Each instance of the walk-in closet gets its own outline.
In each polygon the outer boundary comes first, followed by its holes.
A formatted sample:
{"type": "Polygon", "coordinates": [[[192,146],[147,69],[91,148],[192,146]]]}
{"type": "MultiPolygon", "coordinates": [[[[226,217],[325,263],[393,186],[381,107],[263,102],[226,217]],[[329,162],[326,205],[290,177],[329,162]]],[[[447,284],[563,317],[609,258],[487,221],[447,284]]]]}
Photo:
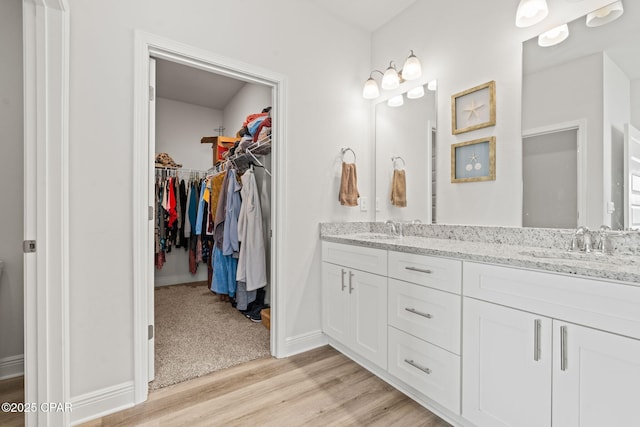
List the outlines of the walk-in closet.
{"type": "Polygon", "coordinates": [[[244,81],[161,59],[152,59],[150,66],[155,86],[150,92],[150,137],[155,140],[153,261],[154,281],[154,377],[149,389],[156,389],[255,359],[270,356],[271,166],[271,121],[272,87],[244,81]]]}

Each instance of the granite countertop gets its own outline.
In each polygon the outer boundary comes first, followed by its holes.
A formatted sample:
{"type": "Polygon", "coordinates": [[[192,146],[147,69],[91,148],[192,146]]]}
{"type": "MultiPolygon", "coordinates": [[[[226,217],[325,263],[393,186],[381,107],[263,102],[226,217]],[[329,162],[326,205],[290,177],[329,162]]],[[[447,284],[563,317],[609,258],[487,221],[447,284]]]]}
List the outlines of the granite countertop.
{"type": "Polygon", "coordinates": [[[565,250],[508,244],[504,244],[415,236],[409,236],[394,238],[382,233],[365,232],[342,234],[321,234],[322,240],[424,255],[436,256],[533,269],[556,273],[570,274],[601,279],[621,281],[631,285],[640,286],[640,255],[608,255],[597,253],[570,252],[565,250]]]}

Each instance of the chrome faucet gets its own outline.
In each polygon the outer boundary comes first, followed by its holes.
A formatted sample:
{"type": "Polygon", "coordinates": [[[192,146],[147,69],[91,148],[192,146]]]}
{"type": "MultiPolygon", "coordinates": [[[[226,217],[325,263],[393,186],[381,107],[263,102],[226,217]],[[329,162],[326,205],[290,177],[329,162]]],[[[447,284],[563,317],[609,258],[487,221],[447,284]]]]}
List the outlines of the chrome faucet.
{"type": "Polygon", "coordinates": [[[391,220],[388,220],[384,223],[389,226],[390,231],[391,235],[399,237],[403,237],[403,226],[402,222],[397,222],[397,223],[391,220]]]}
{"type": "Polygon", "coordinates": [[[576,230],[573,236],[570,248],[571,252],[572,251],[580,250],[589,253],[592,251],[592,241],[590,231],[588,227],[584,226],[579,226],[576,230]],[[580,245],[580,240],[582,240],[582,245],[580,245]],[[579,238],[582,237],[582,239],[579,238]]]}
{"type": "Polygon", "coordinates": [[[607,225],[601,225],[599,229],[599,241],[598,241],[596,249],[602,253],[608,253],[606,252],[610,250],[607,248],[608,244],[608,232],[612,231],[611,230],[611,227],[607,225]]]}

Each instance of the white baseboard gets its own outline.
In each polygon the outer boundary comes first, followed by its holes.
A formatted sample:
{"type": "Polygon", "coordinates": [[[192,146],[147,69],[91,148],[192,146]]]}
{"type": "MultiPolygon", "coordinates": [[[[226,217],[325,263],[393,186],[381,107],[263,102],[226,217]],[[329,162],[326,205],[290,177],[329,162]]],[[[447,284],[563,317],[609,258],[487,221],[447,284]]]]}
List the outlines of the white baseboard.
{"type": "Polygon", "coordinates": [[[109,387],[72,398],[71,426],[78,425],[94,419],[114,413],[134,406],[134,382],[130,381],[124,383],[109,387]]]}
{"type": "Polygon", "coordinates": [[[24,354],[6,357],[0,359],[0,380],[11,378],[19,376],[24,375],[24,354]]]}
{"type": "Polygon", "coordinates": [[[279,352],[283,357],[287,357],[308,351],[328,344],[328,340],[326,335],[320,330],[318,330],[285,339],[284,348],[279,352]]]}
{"type": "Polygon", "coordinates": [[[154,279],[154,286],[156,287],[167,286],[186,283],[199,282],[208,280],[207,268],[204,266],[198,268],[198,272],[196,275],[192,275],[189,273],[177,275],[160,276],[156,275],[154,279]]]}

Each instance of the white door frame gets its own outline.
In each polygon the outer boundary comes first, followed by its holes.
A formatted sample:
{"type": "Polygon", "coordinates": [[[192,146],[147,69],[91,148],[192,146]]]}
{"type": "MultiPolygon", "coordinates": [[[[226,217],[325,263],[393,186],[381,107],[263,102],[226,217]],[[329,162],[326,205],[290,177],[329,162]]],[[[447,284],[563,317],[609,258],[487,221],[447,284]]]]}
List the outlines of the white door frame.
{"type": "MultiPolygon", "coordinates": [[[[577,119],[579,120],[568,121],[530,129],[522,131],[522,144],[524,144],[524,139],[531,137],[570,130],[577,129],[577,206],[578,212],[577,225],[586,225],[587,217],[587,193],[588,185],[587,180],[588,178],[587,173],[588,169],[587,164],[587,119],[577,119]]],[[[522,190],[521,192],[522,197],[521,204],[522,208],[523,202],[524,195],[522,190]]],[[[522,227],[522,212],[521,214],[521,225],[522,227]]]]}
{"type": "MultiPolygon", "coordinates": [[[[69,9],[66,0],[23,0],[24,126],[24,240],[36,240],[36,253],[24,254],[25,402],[41,404],[51,402],[70,403],[69,347],[69,157],[68,152],[69,130],[68,96],[69,92],[69,9]]],[[[26,426],[65,426],[70,424],[70,412],[47,412],[39,410],[26,413],[26,426]]]]}
{"type": "Polygon", "coordinates": [[[134,53],[134,83],[133,204],[133,248],[134,354],[134,372],[135,404],[145,401],[148,395],[148,342],[149,308],[149,293],[153,288],[153,251],[151,222],[148,218],[149,206],[153,206],[153,190],[154,158],[148,132],[149,57],[163,59],[253,83],[263,84],[272,87],[273,98],[272,113],[273,127],[272,184],[272,227],[273,235],[271,243],[271,304],[273,313],[271,327],[271,354],[281,358],[281,351],[284,347],[284,326],[285,322],[280,283],[284,261],[283,251],[284,233],[284,193],[286,154],[286,76],[251,65],[198,48],[141,31],[136,31],[134,53]]]}

